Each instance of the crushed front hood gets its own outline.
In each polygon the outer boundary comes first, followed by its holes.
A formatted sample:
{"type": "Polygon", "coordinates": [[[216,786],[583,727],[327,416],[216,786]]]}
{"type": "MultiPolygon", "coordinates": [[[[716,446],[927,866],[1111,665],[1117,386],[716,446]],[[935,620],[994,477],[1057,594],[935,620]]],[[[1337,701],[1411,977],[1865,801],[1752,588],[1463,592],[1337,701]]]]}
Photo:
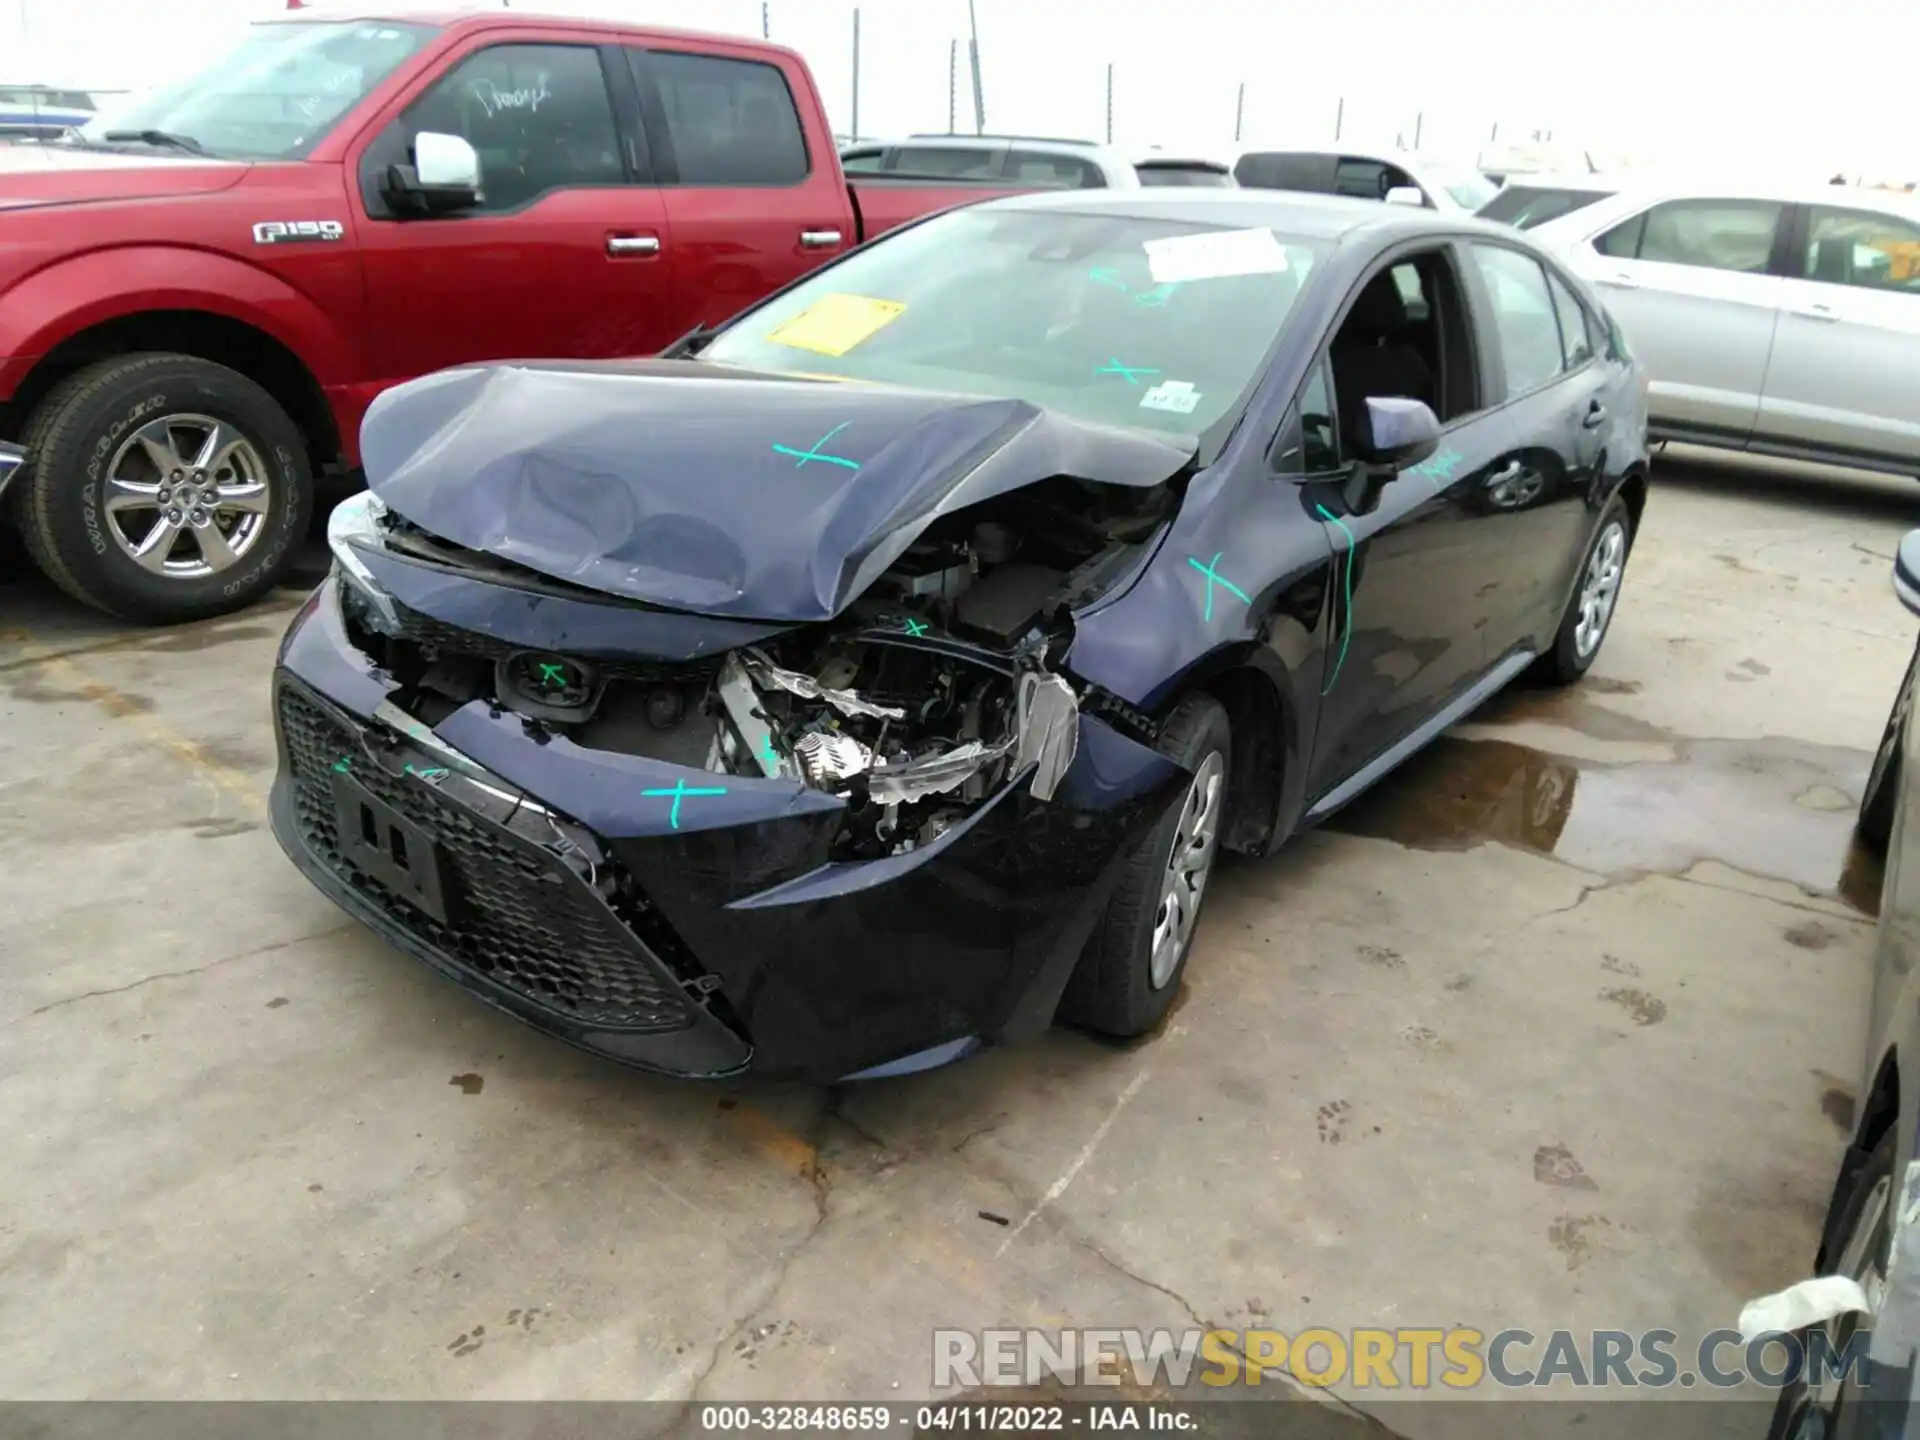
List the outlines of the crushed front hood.
{"type": "Polygon", "coordinates": [[[362,430],[362,459],[371,490],[399,515],[441,538],[610,595],[710,616],[792,622],[830,619],[865,591],[936,517],[1056,475],[1138,488],[1164,483],[1193,459],[1192,445],[1082,421],[1022,401],[757,375],[694,361],[521,363],[449,370],[387,391],[370,409],[362,430]]]}

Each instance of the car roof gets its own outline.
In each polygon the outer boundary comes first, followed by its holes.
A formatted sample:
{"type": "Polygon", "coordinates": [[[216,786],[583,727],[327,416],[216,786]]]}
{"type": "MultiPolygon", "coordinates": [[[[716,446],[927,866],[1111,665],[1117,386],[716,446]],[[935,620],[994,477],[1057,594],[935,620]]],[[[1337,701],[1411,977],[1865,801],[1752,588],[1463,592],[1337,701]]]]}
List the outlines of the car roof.
{"type": "MultiPolygon", "coordinates": [[[[1684,174],[1641,175],[1615,174],[1603,214],[1629,214],[1662,201],[1692,199],[1741,200],[1873,210],[1920,220],[1920,197],[1910,192],[1878,190],[1774,177],[1723,177],[1691,172],[1684,174]]],[[[1541,231],[1577,228],[1589,211],[1579,210],[1537,226],[1541,231]]],[[[1538,184],[1531,178],[1514,183],[1538,184]]],[[[1611,178],[1603,175],[1593,178],[1601,181],[1611,178]]]]}
{"type": "Polygon", "coordinates": [[[1241,228],[1265,227],[1287,236],[1340,243],[1368,234],[1382,243],[1429,233],[1482,233],[1511,242],[1517,234],[1510,227],[1471,219],[1465,215],[1308,192],[1195,187],[1148,187],[1135,190],[1084,189],[1030,192],[994,200],[972,208],[1080,212],[1139,219],[1163,219],[1241,228]]]}

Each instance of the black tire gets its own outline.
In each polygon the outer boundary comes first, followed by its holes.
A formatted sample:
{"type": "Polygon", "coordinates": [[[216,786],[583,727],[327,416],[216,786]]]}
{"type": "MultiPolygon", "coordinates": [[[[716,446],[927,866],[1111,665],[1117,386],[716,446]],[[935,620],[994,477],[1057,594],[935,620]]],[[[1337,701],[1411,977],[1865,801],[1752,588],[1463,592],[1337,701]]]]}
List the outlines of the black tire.
{"type": "MultiPolygon", "coordinates": [[[[306,533],[312,505],[312,482],[303,435],[265,389],[231,369],[196,358],[170,354],[135,354],[100,362],[65,379],[36,408],[25,431],[29,462],[15,481],[15,512],[30,553],[46,576],[78,601],[134,622],[173,623],[228,613],[257,600],[286,571],[306,533]],[[267,505],[242,553],[229,566],[198,577],[153,573],[134,560],[115,538],[117,520],[105,512],[103,495],[114,455],[134,429],[167,415],[203,416],[232,428],[251,446],[263,469],[267,505]]],[[[168,553],[200,555],[196,542],[183,540],[168,553]]],[[[223,510],[214,525],[243,523],[233,512],[223,510]]],[[[130,511],[131,520],[158,511],[130,511]]]]}
{"type": "MultiPolygon", "coordinates": [[[[1057,1014],[1066,1022],[1110,1037],[1129,1038],[1150,1030],[1164,1018],[1178,990],[1209,887],[1203,879],[1176,957],[1156,984],[1153,974],[1154,935],[1165,878],[1195,788],[1191,782],[1185,796],[1125,860],[1107,909],[1082,954],[1062,996],[1057,1014]]],[[[1181,701],[1163,725],[1158,749],[1200,778],[1217,756],[1218,783],[1213,802],[1213,838],[1205,869],[1208,875],[1218,854],[1218,839],[1232,762],[1231,729],[1225,709],[1209,695],[1195,694],[1181,701]]]]}
{"type": "Polygon", "coordinates": [[[1865,786],[1856,823],[1856,833],[1862,844],[1879,856],[1885,856],[1890,842],[1901,782],[1905,727],[1912,704],[1917,671],[1920,667],[1920,648],[1917,648],[1897,693],[1865,786]]]}
{"type": "MultiPolygon", "coordinates": [[[[1842,1263],[1862,1227],[1868,1227],[1868,1233],[1858,1236],[1863,1254],[1876,1256],[1884,1276],[1891,1242],[1895,1150],[1899,1126],[1890,1126],[1857,1172],[1835,1214],[1830,1216],[1819,1273],[1843,1273],[1842,1263]],[[1886,1186],[1886,1202],[1869,1210],[1869,1203],[1882,1186],[1886,1186]]],[[[1846,1404],[1846,1391],[1835,1397],[1834,1407],[1824,1416],[1815,1413],[1803,1377],[1781,1387],[1767,1440],[1810,1440],[1840,1433],[1840,1412],[1846,1404]]],[[[1836,1354],[1841,1352],[1859,1326],[1871,1323],[1856,1313],[1829,1322],[1836,1354]]]]}
{"type": "Polygon", "coordinates": [[[1616,494],[1603,512],[1576,574],[1575,587],[1551,646],[1534,665],[1533,673],[1548,684],[1570,684],[1583,676],[1599,655],[1617,609],[1618,587],[1624,585],[1624,570],[1630,557],[1634,533],[1633,519],[1623,500],[1616,494]],[[1616,528],[1622,545],[1619,562],[1621,572],[1613,600],[1596,642],[1582,655],[1577,635],[1581,618],[1581,599],[1594,558],[1616,528]]]}

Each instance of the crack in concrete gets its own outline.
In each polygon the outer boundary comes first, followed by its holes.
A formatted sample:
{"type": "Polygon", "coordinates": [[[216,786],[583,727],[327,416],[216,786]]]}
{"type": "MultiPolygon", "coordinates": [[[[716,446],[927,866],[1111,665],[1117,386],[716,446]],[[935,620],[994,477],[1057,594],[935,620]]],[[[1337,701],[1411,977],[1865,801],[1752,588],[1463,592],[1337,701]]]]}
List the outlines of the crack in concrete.
{"type": "Polygon", "coordinates": [[[683,1424],[701,1398],[701,1391],[719,1365],[730,1343],[737,1339],[781,1292],[794,1265],[809,1251],[829,1223],[832,1185],[819,1156],[819,1144],[829,1124],[835,1119],[830,1100],[822,1103],[811,1128],[815,1133],[807,1139],[814,1158],[800,1175],[810,1188],[816,1211],[810,1228],[785,1252],[765,1289],[717,1337],[707,1361],[690,1386],[677,1422],[683,1424]]]}
{"type": "MultiPolygon", "coordinates": [[[[1115,1273],[1136,1284],[1159,1293],[1178,1305],[1196,1329],[1223,1335],[1233,1333],[1228,1328],[1205,1318],[1187,1298],[1170,1287],[1130,1268],[1089,1238],[1063,1228],[1058,1232],[1075,1246],[1090,1254],[1115,1273]]],[[[1354,1402],[1325,1388],[1305,1385],[1287,1370],[1269,1368],[1252,1362],[1238,1345],[1224,1342],[1224,1347],[1237,1358],[1245,1369],[1256,1371],[1264,1378],[1270,1377],[1301,1399],[1330,1405],[1388,1436],[1400,1435],[1354,1402]]],[[[1144,1384],[1153,1377],[1135,1377],[1144,1384]]]]}
{"type": "Polygon", "coordinates": [[[308,941],[326,939],[361,927],[357,921],[349,921],[320,931],[223,957],[183,970],[151,974],[119,986],[83,992],[46,1003],[9,1022],[10,1027],[31,1018],[90,999],[122,994],[159,981],[199,975],[219,967],[277,952],[308,941]]]}

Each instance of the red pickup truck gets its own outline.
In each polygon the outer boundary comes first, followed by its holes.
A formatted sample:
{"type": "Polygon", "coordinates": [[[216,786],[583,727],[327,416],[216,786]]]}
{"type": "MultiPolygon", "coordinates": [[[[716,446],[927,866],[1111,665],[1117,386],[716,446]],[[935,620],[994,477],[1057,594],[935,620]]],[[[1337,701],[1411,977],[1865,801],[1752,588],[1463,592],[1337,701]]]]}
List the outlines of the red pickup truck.
{"type": "Polygon", "coordinates": [[[135,621],[178,621],[230,611],[259,596],[285,569],[309,525],[316,479],[356,469],[360,418],[382,388],[443,366],[511,357],[604,357],[653,353],[700,324],[717,322],[868,237],[935,209],[1007,190],[845,179],[812,75],[798,54],[770,43],[505,12],[424,17],[293,19],[254,25],[231,52],[57,142],[0,144],[0,488],[37,564],[77,599],[135,621]]]}

